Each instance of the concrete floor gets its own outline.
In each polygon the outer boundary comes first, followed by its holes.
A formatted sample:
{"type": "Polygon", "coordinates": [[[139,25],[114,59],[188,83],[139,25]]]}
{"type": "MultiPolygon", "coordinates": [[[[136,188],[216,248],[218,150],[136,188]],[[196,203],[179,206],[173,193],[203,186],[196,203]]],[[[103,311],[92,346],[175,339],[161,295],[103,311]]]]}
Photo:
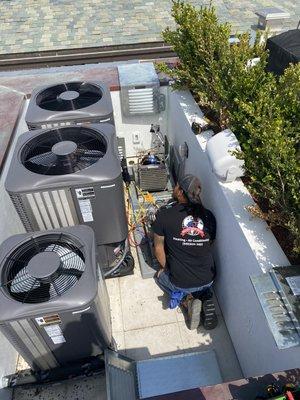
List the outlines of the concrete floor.
{"type": "Polygon", "coordinates": [[[163,308],[165,299],[161,290],[152,279],[142,279],[135,250],[132,251],[135,258],[135,273],[131,276],[111,279],[106,281],[110,297],[113,334],[119,351],[125,355],[136,360],[146,359],[164,354],[173,354],[185,352],[214,349],[216,353],[224,381],[228,381],[241,378],[242,373],[219,307],[217,309],[219,321],[218,327],[211,331],[207,331],[200,327],[197,331],[190,331],[186,326],[183,314],[178,309],[172,310],[163,308]]]}

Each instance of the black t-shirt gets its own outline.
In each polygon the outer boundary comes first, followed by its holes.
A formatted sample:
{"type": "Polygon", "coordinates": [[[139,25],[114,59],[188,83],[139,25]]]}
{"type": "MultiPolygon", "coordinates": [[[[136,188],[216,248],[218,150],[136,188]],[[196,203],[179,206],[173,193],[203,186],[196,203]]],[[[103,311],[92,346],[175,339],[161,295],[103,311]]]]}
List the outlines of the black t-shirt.
{"type": "Polygon", "coordinates": [[[154,232],[160,236],[164,236],[165,249],[167,260],[167,268],[170,273],[170,279],[173,284],[180,288],[191,288],[203,286],[211,282],[214,278],[214,264],[210,246],[210,240],[214,240],[216,235],[216,221],[212,212],[202,207],[199,217],[195,218],[191,215],[191,210],[188,205],[180,203],[174,203],[160,209],[157,214],[156,219],[152,227],[154,232]]]}

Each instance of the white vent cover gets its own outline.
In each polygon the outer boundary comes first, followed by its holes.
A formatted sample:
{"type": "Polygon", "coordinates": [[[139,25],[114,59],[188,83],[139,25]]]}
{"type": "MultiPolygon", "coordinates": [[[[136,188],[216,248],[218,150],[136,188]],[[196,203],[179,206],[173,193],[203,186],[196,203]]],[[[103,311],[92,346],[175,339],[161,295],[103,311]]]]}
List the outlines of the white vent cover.
{"type": "Polygon", "coordinates": [[[244,168],[243,170],[244,161],[236,158],[233,151],[239,151],[241,150],[237,139],[233,132],[229,129],[220,132],[208,140],[206,150],[212,166],[213,172],[221,179],[227,182],[234,181],[235,179],[244,175],[244,168]]]}
{"type": "Polygon", "coordinates": [[[129,89],[128,92],[128,108],[129,114],[140,114],[155,113],[153,88],[149,87],[150,88],[138,89],[129,89]]]}
{"type": "Polygon", "coordinates": [[[163,109],[164,109],[164,96],[160,92],[160,85],[158,77],[154,67],[153,63],[133,63],[135,64],[120,65],[118,68],[119,77],[121,92],[121,105],[124,116],[150,114],[157,113],[163,109]]]}

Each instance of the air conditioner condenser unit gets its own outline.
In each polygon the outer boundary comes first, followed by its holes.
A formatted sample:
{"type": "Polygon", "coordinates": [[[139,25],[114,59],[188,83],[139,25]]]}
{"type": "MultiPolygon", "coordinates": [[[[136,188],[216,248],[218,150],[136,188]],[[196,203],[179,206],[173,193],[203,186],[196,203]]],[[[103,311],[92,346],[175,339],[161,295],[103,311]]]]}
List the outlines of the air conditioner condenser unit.
{"type": "Polygon", "coordinates": [[[117,150],[116,138],[114,126],[110,124],[73,126],[54,129],[32,131],[22,134],[17,142],[5,183],[6,188],[27,232],[33,231],[54,229],[81,224],[85,224],[94,229],[99,253],[103,254],[101,246],[121,243],[126,241],[128,232],[123,185],[120,163],[117,150]]]}
{"type": "Polygon", "coordinates": [[[72,81],[52,85],[39,87],[33,90],[25,117],[26,122],[30,130],[36,129],[53,128],[61,126],[68,126],[72,124],[93,123],[101,123],[105,122],[114,124],[113,109],[109,88],[103,82],[92,82],[72,81]]]}
{"type": "Polygon", "coordinates": [[[95,257],[95,238],[92,229],[85,226],[77,226],[45,232],[31,233],[12,236],[1,245],[0,252],[0,330],[27,362],[35,370],[46,370],[65,365],[71,362],[101,354],[112,344],[112,335],[110,315],[109,299],[105,283],[95,257]]]}

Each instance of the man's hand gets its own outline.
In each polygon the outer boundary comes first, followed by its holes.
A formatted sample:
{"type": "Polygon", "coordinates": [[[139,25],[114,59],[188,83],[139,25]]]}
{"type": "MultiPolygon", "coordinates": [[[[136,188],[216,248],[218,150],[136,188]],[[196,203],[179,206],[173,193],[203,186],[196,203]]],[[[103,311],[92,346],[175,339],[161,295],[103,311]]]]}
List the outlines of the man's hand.
{"type": "Polygon", "coordinates": [[[164,268],[160,268],[158,272],[157,273],[157,278],[159,278],[159,276],[162,275],[160,274],[166,270],[164,268]]]}

